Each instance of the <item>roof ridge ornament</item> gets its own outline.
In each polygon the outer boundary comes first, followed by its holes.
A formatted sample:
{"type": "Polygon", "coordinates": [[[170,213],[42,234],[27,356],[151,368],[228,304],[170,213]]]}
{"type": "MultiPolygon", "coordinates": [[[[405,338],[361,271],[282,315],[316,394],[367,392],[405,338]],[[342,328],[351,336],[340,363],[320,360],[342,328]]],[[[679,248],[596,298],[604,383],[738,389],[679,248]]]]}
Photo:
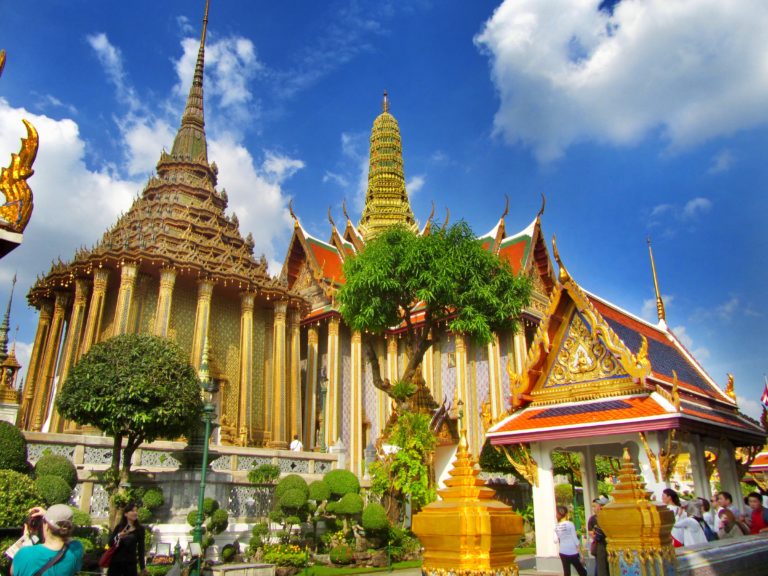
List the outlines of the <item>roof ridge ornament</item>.
{"type": "Polygon", "coordinates": [[[559,269],[559,281],[564,284],[565,283],[573,280],[564,265],[560,257],[556,242],[556,235],[553,234],[552,241],[553,250],[553,254],[558,265],[559,269]]]}
{"type": "Polygon", "coordinates": [[[383,94],[382,109],[382,113],[388,113],[389,111],[389,107],[388,94],[387,90],[384,90],[383,94]]]}
{"type": "Polygon", "coordinates": [[[650,257],[653,278],[656,297],[657,313],[659,324],[660,325],[666,326],[666,320],[665,309],[662,298],[660,293],[656,269],[655,264],[650,237],[648,237],[647,241],[650,257]]]}
{"type": "Polygon", "coordinates": [[[543,192],[541,193],[542,203],[539,211],[537,214],[536,219],[539,220],[543,215],[545,211],[546,203],[546,197],[544,193],[543,192]]]}

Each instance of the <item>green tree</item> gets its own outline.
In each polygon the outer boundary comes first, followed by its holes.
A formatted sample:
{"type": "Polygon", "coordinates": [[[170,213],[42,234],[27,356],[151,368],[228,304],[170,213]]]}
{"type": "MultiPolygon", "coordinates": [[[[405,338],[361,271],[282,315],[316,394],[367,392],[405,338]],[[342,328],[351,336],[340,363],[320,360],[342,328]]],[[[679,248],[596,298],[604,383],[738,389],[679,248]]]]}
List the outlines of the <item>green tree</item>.
{"type": "Polygon", "coordinates": [[[202,409],[198,378],[185,353],[170,340],[148,335],[129,334],[118,336],[97,344],[73,367],[57,400],[57,407],[61,415],[82,425],[94,425],[114,439],[108,491],[115,493],[121,482],[129,479],[132,455],[142,442],[150,442],[160,437],[174,438],[187,433],[198,423],[202,409]],[[125,440],[126,444],[121,453],[121,444],[125,440]]]}
{"type": "MultiPolygon", "coordinates": [[[[530,283],[527,278],[516,276],[507,262],[501,260],[482,246],[466,223],[462,221],[450,227],[433,227],[429,234],[420,235],[398,226],[390,228],[368,242],[365,247],[356,257],[347,259],[344,264],[345,283],[338,292],[340,311],[345,321],[353,330],[380,335],[393,326],[404,325],[408,362],[397,380],[409,382],[432,343],[432,335],[438,332],[438,325],[445,323],[452,332],[464,334],[481,344],[489,342],[495,331],[516,328],[519,315],[530,296],[530,283]],[[413,317],[414,307],[418,302],[423,319],[415,323],[413,317]]],[[[377,348],[372,338],[366,340],[367,357],[372,366],[373,385],[392,396],[393,384],[383,378],[377,348]]]]}

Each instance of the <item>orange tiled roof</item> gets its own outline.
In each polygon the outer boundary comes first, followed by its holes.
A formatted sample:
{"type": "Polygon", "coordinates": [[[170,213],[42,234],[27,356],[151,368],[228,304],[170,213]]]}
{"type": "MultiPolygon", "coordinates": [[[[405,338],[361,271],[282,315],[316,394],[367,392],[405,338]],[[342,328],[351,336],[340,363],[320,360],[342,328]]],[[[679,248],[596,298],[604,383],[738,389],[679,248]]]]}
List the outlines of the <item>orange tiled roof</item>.
{"type": "Polygon", "coordinates": [[[332,246],[307,235],[306,240],[309,247],[316,261],[321,268],[323,277],[337,283],[344,283],[345,280],[342,267],[343,263],[338,251],[332,246]]]}
{"type": "Polygon", "coordinates": [[[768,452],[760,452],[756,457],[753,463],[750,467],[750,472],[763,472],[768,471],[768,452]]]}
{"type": "Polygon", "coordinates": [[[520,271],[527,259],[531,241],[531,236],[519,236],[511,239],[506,239],[501,242],[498,254],[501,259],[507,261],[512,266],[513,270],[516,274],[520,271]]]}

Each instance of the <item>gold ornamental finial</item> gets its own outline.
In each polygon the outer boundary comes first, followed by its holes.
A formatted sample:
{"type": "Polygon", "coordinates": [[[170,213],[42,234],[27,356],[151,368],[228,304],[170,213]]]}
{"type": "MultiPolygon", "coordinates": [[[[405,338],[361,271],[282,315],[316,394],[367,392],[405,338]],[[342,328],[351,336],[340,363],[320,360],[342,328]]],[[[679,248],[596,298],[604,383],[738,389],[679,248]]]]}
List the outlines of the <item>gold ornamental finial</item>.
{"type": "Polygon", "coordinates": [[[1,76],[5,65],[6,57],[6,53],[5,49],[1,49],[3,50],[0,50],[0,74],[1,76]]]}
{"type": "Polygon", "coordinates": [[[552,240],[553,249],[553,253],[556,261],[559,267],[559,279],[562,284],[572,279],[571,278],[570,275],[562,262],[557,248],[556,241],[556,237],[554,234],[552,240]]]}
{"type": "Polygon", "coordinates": [[[346,201],[344,198],[342,202],[342,207],[343,213],[348,222],[351,222],[351,220],[348,214],[346,206],[346,201]]]}
{"type": "Polygon", "coordinates": [[[288,208],[290,216],[293,218],[294,222],[294,227],[297,228],[299,227],[299,221],[295,213],[294,212],[292,205],[292,199],[290,199],[288,204],[288,208]]]}
{"type": "Polygon", "coordinates": [[[499,220],[503,220],[508,214],[509,210],[509,198],[507,194],[505,194],[505,208],[499,220]]]}
{"type": "Polygon", "coordinates": [[[328,219],[330,223],[333,228],[336,228],[336,226],[331,213],[331,209],[329,205],[328,210],[328,219]]]}
{"type": "Polygon", "coordinates": [[[732,373],[727,373],[727,379],[728,377],[726,388],[726,392],[731,399],[736,401],[736,396],[734,386],[734,377],[732,373]]]}
{"type": "Polygon", "coordinates": [[[537,220],[541,218],[541,216],[543,216],[545,210],[546,204],[546,198],[543,192],[541,193],[542,201],[541,207],[537,215],[537,220]]]}
{"type": "Polygon", "coordinates": [[[382,110],[384,114],[389,112],[389,110],[388,91],[387,93],[386,89],[383,94],[382,110]]]}
{"type": "Polygon", "coordinates": [[[650,238],[647,239],[651,263],[656,296],[657,312],[659,322],[666,322],[664,305],[660,294],[659,287],[655,265],[650,238]]]}

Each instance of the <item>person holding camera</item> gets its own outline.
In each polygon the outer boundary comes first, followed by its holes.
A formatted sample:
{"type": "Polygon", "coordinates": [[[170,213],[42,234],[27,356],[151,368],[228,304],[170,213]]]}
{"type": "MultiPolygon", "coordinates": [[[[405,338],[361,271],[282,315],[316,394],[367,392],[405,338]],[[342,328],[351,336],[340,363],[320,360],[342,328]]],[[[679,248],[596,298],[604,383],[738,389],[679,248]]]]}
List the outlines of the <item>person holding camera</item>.
{"type": "Polygon", "coordinates": [[[609,568],[607,550],[607,541],[604,533],[598,525],[598,515],[604,505],[610,501],[605,496],[601,496],[592,500],[592,509],[593,513],[588,520],[587,527],[591,541],[590,546],[590,554],[596,558],[595,572],[595,576],[609,576],[609,568]]]}
{"type": "Polygon", "coordinates": [[[24,527],[24,538],[31,543],[38,539],[38,544],[23,546],[13,556],[11,568],[11,576],[72,576],[81,570],[84,549],[82,543],[71,538],[74,529],[72,508],[63,504],[56,504],[46,510],[38,507],[31,509],[24,527]]]}
{"type": "Polygon", "coordinates": [[[117,547],[108,566],[108,576],[137,576],[137,563],[141,569],[142,574],[146,574],[145,557],[145,530],[138,520],[138,505],[132,502],[125,505],[120,521],[114,529],[111,535],[109,544],[110,548],[117,547]]]}

